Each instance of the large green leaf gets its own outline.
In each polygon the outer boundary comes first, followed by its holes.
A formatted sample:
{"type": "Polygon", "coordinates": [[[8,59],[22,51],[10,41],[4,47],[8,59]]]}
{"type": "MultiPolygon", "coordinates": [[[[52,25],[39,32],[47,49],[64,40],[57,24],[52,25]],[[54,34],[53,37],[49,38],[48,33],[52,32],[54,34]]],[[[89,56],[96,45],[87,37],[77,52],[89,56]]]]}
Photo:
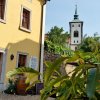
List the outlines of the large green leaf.
{"type": "Polygon", "coordinates": [[[89,73],[87,78],[87,82],[86,91],[87,95],[89,98],[93,98],[96,88],[97,76],[97,69],[95,68],[93,68],[89,70],[89,73]]]}
{"type": "Polygon", "coordinates": [[[47,68],[45,74],[44,81],[45,85],[43,91],[42,90],[42,95],[43,99],[41,100],[46,100],[50,95],[56,93],[57,98],[55,99],[58,100],[78,100],[76,99],[82,100],[84,98],[88,99],[88,98],[92,100],[99,100],[100,94],[99,96],[98,90],[100,90],[100,68],[99,66],[97,67],[95,62],[99,62],[100,60],[100,59],[99,55],[97,60],[97,55],[95,56],[94,54],[90,53],[85,53],[77,51],[76,51],[73,56],[68,58],[64,59],[61,59],[53,63],[52,64],[47,62],[46,64],[47,68]],[[55,77],[53,73],[59,71],[59,65],[65,60],[66,60],[67,64],[77,63],[79,65],[77,66],[76,64],[76,68],[73,71],[68,74],[67,75],[71,74],[70,73],[73,75],[70,77],[65,77],[64,79],[64,76],[59,74],[55,77]]]}
{"type": "MultiPolygon", "coordinates": [[[[41,100],[47,100],[45,99],[49,97],[49,96],[54,94],[55,93],[55,89],[53,88],[59,88],[59,87],[62,82],[68,78],[68,76],[66,74],[65,76],[59,77],[53,80],[53,79],[45,86],[41,93],[41,100]],[[58,82],[59,84],[58,86],[57,86],[58,82]],[[54,86],[56,85],[57,87],[54,86]]],[[[56,92],[57,94],[57,89],[56,92]]]]}
{"type": "Polygon", "coordinates": [[[47,84],[47,83],[50,79],[52,75],[57,68],[60,68],[60,65],[64,62],[62,61],[66,60],[66,57],[62,57],[58,58],[53,64],[52,62],[52,66],[51,63],[46,63],[46,65],[48,66],[50,67],[47,67],[45,73],[44,74],[44,85],[47,84]],[[47,65],[47,64],[49,64],[51,65],[47,65]]]}
{"type": "Polygon", "coordinates": [[[100,97],[100,62],[97,66],[97,82],[96,87],[96,91],[98,91],[100,97]]]}
{"type": "Polygon", "coordinates": [[[17,75],[18,74],[34,74],[38,75],[41,74],[37,71],[29,67],[20,67],[22,68],[18,68],[11,70],[13,71],[9,71],[7,74],[7,77],[10,78],[13,76],[17,75]]]}

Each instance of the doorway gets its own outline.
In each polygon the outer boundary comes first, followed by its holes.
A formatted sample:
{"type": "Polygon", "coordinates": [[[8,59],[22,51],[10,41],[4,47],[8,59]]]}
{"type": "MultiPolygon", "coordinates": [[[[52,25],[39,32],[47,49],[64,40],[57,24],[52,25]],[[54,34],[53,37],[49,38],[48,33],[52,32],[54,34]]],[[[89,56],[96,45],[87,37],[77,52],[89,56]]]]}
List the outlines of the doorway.
{"type": "Polygon", "coordinates": [[[17,66],[18,68],[21,67],[25,67],[27,64],[27,55],[25,54],[18,54],[18,62],[17,66]]]}
{"type": "Polygon", "coordinates": [[[0,79],[1,81],[2,72],[3,60],[3,54],[4,53],[0,52],[0,79]]]}

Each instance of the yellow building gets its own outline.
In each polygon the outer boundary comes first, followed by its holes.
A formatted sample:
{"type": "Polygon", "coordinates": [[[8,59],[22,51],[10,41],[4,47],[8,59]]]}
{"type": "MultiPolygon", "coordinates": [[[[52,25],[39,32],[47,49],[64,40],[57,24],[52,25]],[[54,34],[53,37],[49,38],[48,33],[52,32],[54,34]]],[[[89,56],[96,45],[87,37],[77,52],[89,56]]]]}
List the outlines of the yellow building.
{"type": "Polygon", "coordinates": [[[42,45],[41,47],[43,32],[43,28],[44,22],[43,24],[44,7],[47,0],[0,0],[0,90],[5,88],[4,87],[4,86],[6,78],[6,73],[11,70],[18,67],[25,66],[29,66],[34,68],[38,70],[40,70],[39,65],[40,67],[41,61],[40,62],[41,57],[41,51],[43,48],[41,49],[42,45]]]}

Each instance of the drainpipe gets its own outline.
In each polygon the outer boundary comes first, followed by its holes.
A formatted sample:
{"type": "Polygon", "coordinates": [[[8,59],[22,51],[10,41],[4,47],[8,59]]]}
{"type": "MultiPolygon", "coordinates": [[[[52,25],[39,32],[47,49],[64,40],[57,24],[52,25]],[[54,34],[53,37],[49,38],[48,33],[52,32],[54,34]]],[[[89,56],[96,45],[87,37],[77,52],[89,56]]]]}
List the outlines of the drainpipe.
{"type": "Polygon", "coordinates": [[[41,29],[40,33],[41,31],[40,42],[40,58],[39,67],[39,71],[42,75],[42,77],[40,74],[39,79],[42,83],[43,82],[43,64],[44,50],[44,41],[45,27],[45,23],[46,9],[46,5],[47,1],[51,1],[49,0],[44,0],[44,3],[42,5],[41,18],[41,29]]]}

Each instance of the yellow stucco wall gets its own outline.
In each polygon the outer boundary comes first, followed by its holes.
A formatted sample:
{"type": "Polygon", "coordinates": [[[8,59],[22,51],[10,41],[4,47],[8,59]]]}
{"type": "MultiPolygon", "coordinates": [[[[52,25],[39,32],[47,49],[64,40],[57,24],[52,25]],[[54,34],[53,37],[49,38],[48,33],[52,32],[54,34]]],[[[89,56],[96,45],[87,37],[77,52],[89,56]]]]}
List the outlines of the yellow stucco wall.
{"type": "Polygon", "coordinates": [[[6,49],[7,53],[6,60],[6,69],[5,71],[6,73],[12,69],[16,67],[17,57],[17,53],[20,52],[27,53],[28,55],[28,59],[26,60],[29,60],[30,56],[34,56],[38,57],[38,61],[39,59],[40,47],[40,35],[41,19],[41,2],[38,0],[7,0],[6,9],[6,23],[1,23],[0,21],[0,46],[1,50],[2,48],[6,49]],[[32,12],[31,19],[31,29],[32,29],[30,33],[23,31],[19,29],[20,25],[21,17],[21,7],[23,6],[31,10],[32,11],[31,14],[32,12]],[[10,59],[10,55],[13,54],[14,56],[14,60],[11,61],[10,59]]]}

